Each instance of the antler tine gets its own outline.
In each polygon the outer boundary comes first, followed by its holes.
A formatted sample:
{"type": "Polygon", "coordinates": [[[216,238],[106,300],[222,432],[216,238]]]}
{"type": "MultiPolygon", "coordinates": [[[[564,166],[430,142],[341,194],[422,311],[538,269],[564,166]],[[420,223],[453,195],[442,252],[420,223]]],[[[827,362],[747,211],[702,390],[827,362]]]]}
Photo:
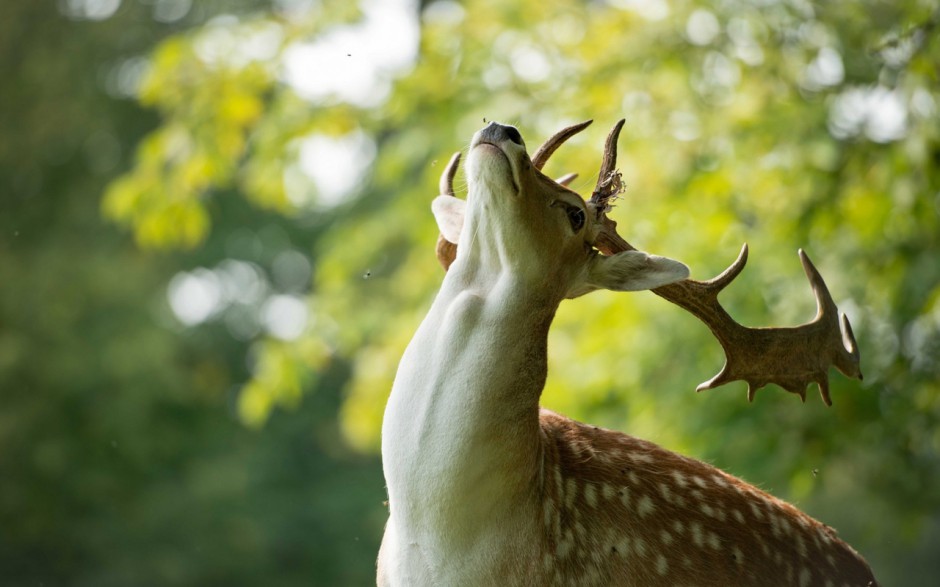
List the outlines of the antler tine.
{"type": "Polygon", "coordinates": [[[454,196],[455,194],[453,186],[453,181],[455,177],[461,157],[461,153],[459,151],[453,154],[441,175],[439,182],[439,193],[442,195],[447,195],[454,196]]]}
{"type": "Polygon", "coordinates": [[[720,292],[736,278],[743,270],[747,262],[749,252],[748,245],[744,243],[739,254],[737,259],[719,275],[705,282],[709,287],[714,288],[716,292],[720,292]]]}
{"type": "Polygon", "coordinates": [[[815,266],[814,266],[805,252],[802,248],[797,251],[805,273],[813,291],[817,304],[817,320],[832,314],[837,313],[837,308],[825,283],[815,266]]]}
{"type": "Polygon", "coordinates": [[[837,340],[833,341],[833,363],[845,376],[863,379],[860,367],[860,355],[851,325],[845,313],[840,313],[821,275],[804,251],[800,249],[798,253],[806,275],[813,290],[817,303],[817,315],[814,322],[826,323],[828,329],[837,340]]]}
{"type": "Polygon", "coordinates": [[[566,187],[570,185],[579,175],[578,173],[568,173],[556,179],[556,183],[566,187]]]}
{"type": "MultiPolygon", "coordinates": [[[[444,195],[455,196],[453,182],[458,168],[461,157],[461,152],[456,152],[450,159],[441,175],[439,182],[439,188],[440,194],[444,195]]],[[[446,272],[456,257],[457,244],[446,240],[443,235],[439,235],[436,246],[436,255],[439,262],[446,272]]]]}
{"type": "Polygon", "coordinates": [[[583,122],[569,126],[557,132],[542,144],[531,158],[531,162],[535,168],[541,170],[549,158],[565,141],[586,128],[594,121],[588,120],[583,122]]]}
{"type": "Polygon", "coordinates": [[[610,198],[620,192],[621,188],[620,175],[616,170],[617,152],[617,144],[622,127],[625,123],[625,119],[621,119],[614,126],[608,135],[605,144],[604,153],[598,176],[597,183],[590,199],[591,203],[599,215],[607,211],[610,198]]]}

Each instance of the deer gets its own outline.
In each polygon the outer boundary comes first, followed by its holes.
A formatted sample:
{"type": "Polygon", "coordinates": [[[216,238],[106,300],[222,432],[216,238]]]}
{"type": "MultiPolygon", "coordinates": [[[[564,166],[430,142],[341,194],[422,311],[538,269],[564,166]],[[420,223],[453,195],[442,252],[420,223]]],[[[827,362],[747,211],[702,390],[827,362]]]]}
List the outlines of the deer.
{"type": "Polygon", "coordinates": [[[868,564],[830,528],[783,501],[715,467],[626,434],[581,423],[540,407],[539,400],[547,378],[547,335],[560,302],[598,290],[627,291],[648,290],[694,314],[708,326],[725,351],[725,365],[715,377],[697,387],[699,391],[740,380],[748,384],[748,399],[770,382],[805,399],[807,386],[815,381],[825,404],[831,405],[827,370],[832,365],[848,377],[861,379],[859,351],[848,318],[840,314],[819,272],[802,249],[798,254],[818,304],[814,320],[793,328],[750,328],[739,325],[717,301],[718,293],[740,274],[748,258],[746,244],[733,264],[711,281],[693,281],[688,267],[679,261],[637,250],[619,235],[608,212],[623,186],[615,164],[622,119],[608,135],[596,185],[588,200],[569,188],[572,174],[554,181],[540,171],[557,147],[592,123],[588,121],[561,129],[530,156],[516,127],[491,122],[473,136],[466,161],[467,199],[456,198],[452,184],[462,154],[454,154],[441,176],[440,193],[431,206],[440,231],[436,252],[445,273],[439,292],[402,356],[383,417],[381,449],[390,512],[377,559],[377,586],[785,586],[873,587],[878,585],[868,564]]]}

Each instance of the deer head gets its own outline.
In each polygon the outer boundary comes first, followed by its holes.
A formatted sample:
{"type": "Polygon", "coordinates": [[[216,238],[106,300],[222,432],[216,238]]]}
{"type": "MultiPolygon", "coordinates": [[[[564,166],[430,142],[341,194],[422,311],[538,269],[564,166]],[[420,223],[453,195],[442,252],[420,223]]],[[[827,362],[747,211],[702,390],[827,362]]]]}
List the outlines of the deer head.
{"type": "Polygon", "coordinates": [[[453,181],[461,155],[457,153],[451,159],[441,177],[440,194],[431,205],[441,231],[436,253],[445,270],[462,257],[458,252],[483,243],[483,252],[467,252],[468,263],[497,263],[531,283],[552,289],[558,299],[575,297],[600,288],[623,291],[647,289],[689,311],[707,325],[725,350],[726,364],[716,376],[698,386],[698,392],[740,379],[748,384],[747,397],[751,402],[757,389],[773,382],[804,399],[807,384],[817,382],[824,403],[831,405],[827,374],[830,364],[847,376],[861,379],[859,353],[849,321],[838,310],[819,272],[801,249],[798,254],[817,300],[817,315],[812,321],[795,328],[747,328],[734,321],[719,303],[716,296],[744,269],[748,252],[745,244],[735,262],[718,277],[707,281],[690,281],[688,267],[677,261],[638,251],[616,232],[616,223],[607,216],[612,198],[621,191],[620,173],[616,170],[617,142],[624,120],[619,121],[608,135],[596,186],[587,201],[565,186],[575,177],[569,174],[555,182],[540,171],[550,156],[566,140],[592,123],[588,121],[567,127],[551,137],[529,159],[522,137],[514,127],[492,123],[477,133],[471,142],[468,167],[469,200],[454,198],[453,181]]]}
{"type": "MultiPolygon", "coordinates": [[[[597,289],[628,291],[650,289],[685,279],[689,275],[688,268],[678,261],[628,249],[602,256],[597,247],[606,228],[604,209],[606,203],[586,202],[576,193],[543,174],[540,169],[550,153],[543,148],[530,160],[521,136],[515,128],[493,122],[475,134],[470,146],[467,169],[470,190],[467,201],[455,198],[450,184],[457,162],[456,155],[445,174],[443,194],[433,201],[432,207],[446,243],[455,244],[472,265],[485,265],[487,275],[510,274],[526,286],[558,300],[576,297],[597,289]]],[[[444,245],[450,252],[440,259],[449,268],[457,254],[455,248],[444,245]]]]}

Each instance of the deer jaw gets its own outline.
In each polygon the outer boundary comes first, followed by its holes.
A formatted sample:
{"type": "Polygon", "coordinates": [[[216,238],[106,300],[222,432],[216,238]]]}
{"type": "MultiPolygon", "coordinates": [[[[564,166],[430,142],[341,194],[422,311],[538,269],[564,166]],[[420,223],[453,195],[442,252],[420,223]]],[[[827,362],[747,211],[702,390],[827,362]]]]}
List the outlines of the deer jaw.
{"type": "Polygon", "coordinates": [[[604,257],[594,247],[594,242],[603,227],[600,216],[579,195],[544,175],[530,159],[518,131],[494,122],[477,133],[471,142],[467,168],[469,194],[466,203],[450,195],[441,195],[431,204],[444,238],[458,245],[458,270],[495,278],[511,277],[522,287],[555,304],[566,298],[576,297],[600,288],[622,291],[644,290],[685,279],[689,274],[687,267],[677,261],[633,250],[604,257]]]}

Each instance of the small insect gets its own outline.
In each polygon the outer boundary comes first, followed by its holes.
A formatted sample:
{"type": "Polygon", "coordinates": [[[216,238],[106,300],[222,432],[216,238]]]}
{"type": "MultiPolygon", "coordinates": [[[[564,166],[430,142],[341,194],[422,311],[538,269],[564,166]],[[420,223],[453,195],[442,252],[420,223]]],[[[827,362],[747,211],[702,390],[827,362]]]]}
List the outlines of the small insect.
{"type": "Polygon", "coordinates": [[[482,120],[485,125],[487,122],[487,120],[484,116],[482,120]]]}
{"type": "Polygon", "coordinates": [[[367,270],[362,276],[364,280],[371,278],[372,274],[371,270],[367,270]]]}
{"type": "Polygon", "coordinates": [[[819,470],[818,468],[814,468],[813,470],[812,468],[812,474],[814,478],[816,478],[819,472],[819,470]]]}

